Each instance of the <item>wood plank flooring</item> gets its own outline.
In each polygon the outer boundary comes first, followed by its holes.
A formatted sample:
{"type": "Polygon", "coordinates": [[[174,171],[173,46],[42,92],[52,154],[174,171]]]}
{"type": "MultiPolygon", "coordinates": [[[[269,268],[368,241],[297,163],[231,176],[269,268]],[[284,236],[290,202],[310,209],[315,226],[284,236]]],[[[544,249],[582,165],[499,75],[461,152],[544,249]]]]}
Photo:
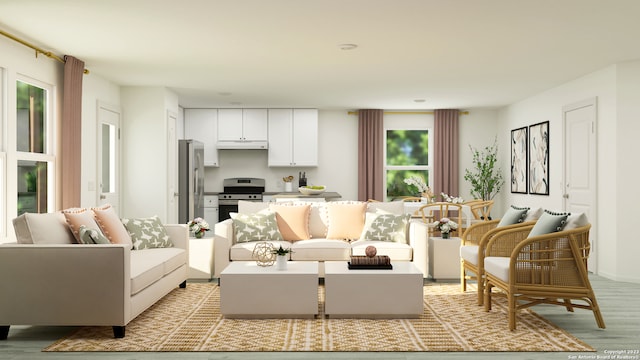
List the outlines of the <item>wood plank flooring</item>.
{"type": "MultiPolygon", "coordinates": [[[[436,359],[559,359],[589,359],[607,355],[606,350],[621,350],[640,351],[640,284],[617,282],[593,275],[591,279],[607,328],[602,330],[597,327],[592,312],[578,309],[573,314],[558,306],[543,305],[535,306],[533,310],[555,324],[597,349],[597,353],[516,353],[512,352],[488,353],[434,353],[430,352],[412,353],[243,353],[110,353],[43,353],[42,349],[73,330],[73,327],[46,327],[12,326],[7,340],[0,342],[0,359],[15,360],[48,359],[104,359],[108,360],[123,359],[199,359],[220,360],[251,359],[274,360],[303,359],[307,360],[322,359],[340,360],[344,359],[357,360],[386,359],[399,360],[436,359]]],[[[631,359],[640,360],[640,354],[636,353],[631,359]]]]}

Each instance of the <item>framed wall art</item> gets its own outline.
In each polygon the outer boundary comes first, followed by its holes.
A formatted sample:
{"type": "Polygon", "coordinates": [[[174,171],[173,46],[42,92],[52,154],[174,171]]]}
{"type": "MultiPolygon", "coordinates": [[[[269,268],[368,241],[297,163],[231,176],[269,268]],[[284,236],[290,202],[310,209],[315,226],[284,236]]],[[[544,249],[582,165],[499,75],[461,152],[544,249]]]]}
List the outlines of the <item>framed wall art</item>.
{"type": "Polygon", "coordinates": [[[549,121],[539,123],[529,126],[529,194],[549,195],[549,121]]]}
{"type": "Polygon", "coordinates": [[[528,136],[527,127],[522,127],[511,131],[511,193],[521,193],[526,194],[528,191],[528,164],[527,160],[528,150],[528,136]]]}

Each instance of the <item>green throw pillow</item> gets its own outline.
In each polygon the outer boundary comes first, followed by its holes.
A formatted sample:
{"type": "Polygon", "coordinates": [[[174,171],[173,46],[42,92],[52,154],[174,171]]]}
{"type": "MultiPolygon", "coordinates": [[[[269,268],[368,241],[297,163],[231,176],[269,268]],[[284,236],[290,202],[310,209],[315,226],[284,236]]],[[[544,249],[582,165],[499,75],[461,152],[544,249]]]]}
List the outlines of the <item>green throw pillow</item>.
{"type": "Polygon", "coordinates": [[[538,236],[554,232],[561,231],[564,227],[566,223],[567,218],[571,213],[556,213],[545,210],[541,217],[539,218],[529,234],[528,237],[538,236]]]}
{"type": "Polygon", "coordinates": [[[87,228],[85,225],[81,225],[79,229],[79,239],[82,244],[110,244],[110,241],[104,236],[100,230],[91,228],[87,228]]]}
{"type": "Polygon", "coordinates": [[[171,240],[158,216],[154,216],[149,218],[127,219],[121,219],[124,225],[131,237],[133,244],[133,249],[138,250],[154,248],[162,248],[173,247],[174,245],[171,240]]]}
{"type": "Polygon", "coordinates": [[[397,215],[380,212],[374,213],[366,213],[365,225],[360,240],[383,241],[403,243],[406,243],[406,232],[410,217],[410,214],[397,215]]]}
{"type": "Polygon", "coordinates": [[[518,207],[511,205],[498,224],[497,227],[511,225],[523,222],[526,217],[527,213],[530,209],[529,207],[518,207]]]}
{"type": "Polygon", "coordinates": [[[278,240],[282,242],[283,238],[278,228],[275,212],[267,209],[251,214],[231,214],[235,236],[237,242],[263,241],[268,240],[278,240]]]}

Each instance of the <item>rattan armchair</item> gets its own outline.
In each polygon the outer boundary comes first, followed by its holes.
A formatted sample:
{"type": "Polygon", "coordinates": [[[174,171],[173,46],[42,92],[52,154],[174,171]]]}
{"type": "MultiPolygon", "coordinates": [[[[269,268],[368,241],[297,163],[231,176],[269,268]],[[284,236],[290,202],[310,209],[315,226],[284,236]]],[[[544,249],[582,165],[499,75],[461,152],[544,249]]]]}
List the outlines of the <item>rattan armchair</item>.
{"type": "Polygon", "coordinates": [[[482,305],[484,298],[484,259],[486,246],[491,239],[502,231],[525,227],[530,227],[536,222],[533,221],[498,227],[500,219],[483,221],[472,224],[461,236],[460,260],[461,264],[461,291],[466,293],[467,287],[467,282],[474,279],[477,283],[478,305],[482,305]]]}
{"type": "Polygon", "coordinates": [[[495,201],[492,200],[479,201],[469,204],[471,212],[473,216],[475,221],[483,221],[490,220],[490,214],[495,201]]]}
{"type": "Polygon", "coordinates": [[[485,296],[484,303],[486,311],[490,311],[494,287],[501,290],[500,294],[508,298],[508,317],[510,330],[516,329],[516,314],[518,310],[544,303],[565,306],[569,312],[576,308],[581,308],[593,311],[597,325],[601,328],[606,327],[587,274],[587,260],[590,252],[589,233],[591,225],[587,224],[576,228],[527,238],[528,233],[532,227],[528,226],[501,232],[489,241],[486,248],[485,267],[486,284],[484,292],[485,296]],[[582,301],[577,304],[571,300],[582,301]]]}

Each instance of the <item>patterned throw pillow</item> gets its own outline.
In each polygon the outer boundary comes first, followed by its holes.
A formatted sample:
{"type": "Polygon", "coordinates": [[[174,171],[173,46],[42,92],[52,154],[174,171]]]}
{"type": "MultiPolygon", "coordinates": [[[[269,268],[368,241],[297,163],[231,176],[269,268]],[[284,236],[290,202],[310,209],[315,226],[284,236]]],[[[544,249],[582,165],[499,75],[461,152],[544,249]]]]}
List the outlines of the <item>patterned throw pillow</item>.
{"type": "Polygon", "coordinates": [[[496,227],[508,226],[506,225],[511,225],[523,222],[527,214],[530,209],[529,207],[518,207],[511,205],[509,209],[507,210],[502,218],[496,227]]]}
{"type": "Polygon", "coordinates": [[[104,236],[100,230],[91,228],[87,228],[85,225],[81,225],[79,229],[80,243],[83,244],[110,244],[110,241],[104,236]]]}
{"type": "Polygon", "coordinates": [[[283,238],[278,228],[275,212],[267,209],[265,209],[253,214],[231,214],[235,236],[237,242],[264,241],[269,240],[282,241],[283,238]]]}
{"type": "Polygon", "coordinates": [[[360,240],[383,241],[402,243],[406,243],[406,231],[409,223],[410,215],[408,214],[398,215],[383,213],[375,213],[367,212],[366,215],[365,225],[360,240]]]}
{"type": "Polygon", "coordinates": [[[127,230],[133,243],[133,249],[138,250],[154,248],[161,248],[172,247],[174,246],[158,216],[154,216],[149,218],[127,219],[122,219],[122,222],[127,230]]]}
{"type": "Polygon", "coordinates": [[[556,213],[545,210],[545,211],[529,233],[528,237],[538,236],[563,230],[567,220],[567,218],[571,213],[556,213]]]}

